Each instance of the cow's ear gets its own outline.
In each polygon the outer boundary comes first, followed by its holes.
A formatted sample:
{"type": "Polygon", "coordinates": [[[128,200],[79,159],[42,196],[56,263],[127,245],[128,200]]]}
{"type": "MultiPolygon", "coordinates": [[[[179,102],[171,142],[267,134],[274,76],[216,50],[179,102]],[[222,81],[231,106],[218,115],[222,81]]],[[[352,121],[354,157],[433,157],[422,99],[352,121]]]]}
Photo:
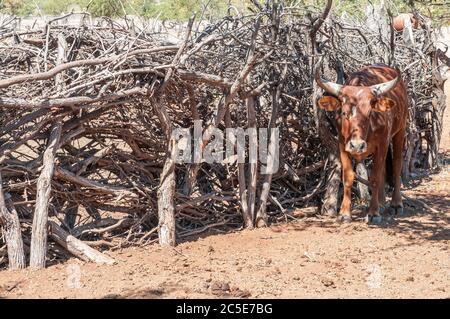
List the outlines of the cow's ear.
{"type": "Polygon", "coordinates": [[[319,108],[320,107],[328,111],[334,111],[340,108],[342,106],[341,105],[340,101],[336,98],[332,96],[322,96],[318,101],[319,108]]]}
{"type": "Polygon", "coordinates": [[[395,106],[395,101],[389,98],[378,98],[373,108],[375,111],[380,112],[384,112],[388,111],[393,107],[395,106]]]}

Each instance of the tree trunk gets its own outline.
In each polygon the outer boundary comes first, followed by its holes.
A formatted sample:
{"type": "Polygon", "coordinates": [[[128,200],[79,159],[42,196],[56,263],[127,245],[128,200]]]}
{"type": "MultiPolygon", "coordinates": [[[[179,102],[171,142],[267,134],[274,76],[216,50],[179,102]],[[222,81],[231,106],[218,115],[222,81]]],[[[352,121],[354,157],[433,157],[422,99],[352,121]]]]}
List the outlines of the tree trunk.
{"type": "Polygon", "coordinates": [[[264,181],[262,186],[259,205],[258,210],[256,217],[256,224],[257,228],[267,226],[267,213],[266,215],[267,201],[269,196],[273,174],[274,164],[276,160],[275,156],[279,156],[277,145],[278,141],[272,134],[272,129],[270,129],[268,139],[269,139],[268,143],[267,162],[266,164],[267,170],[264,181]]]}
{"type": "MultiPolygon", "coordinates": [[[[167,111],[165,104],[161,102],[161,97],[164,93],[174,72],[174,68],[169,68],[166,74],[163,82],[157,93],[157,98],[153,98],[154,104],[154,109],[166,136],[167,146],[167,157],[165,161],[163,169],[160,176],[160,183],[157,194],[158,200],[158,228],[159,242],[161,246],[176,246],[176,228],[174,203],[175,191],[175,158],[173,153],[175,149],[172,134],[172,121],[167,111]]],[[[179,61],[183,59],[182,54],[187,45],[191,32],[194,21],[193,16],[189,20],[185,39],[174,58],[171,64],[176,65],[179,61]]],[[[188,188],[187,191],[191,192],[188,188]]]]}
{"type": "Polygon", "coordinates": [[[8,257],[9,265],[9,269],[20,269],[25,268],[26,264],[22,237],[19,219],[17,212],[12,205],[9,209],[6,204],[4,193],[3,194],[1,171],[0,174],[0,226],[6,242],[7,248],[8,257]]]}
{"type": "Polygon", "coordinates": [[[37,269],[45,268],[47,245],[47,230],[48,212],[51,190],[51,182],[53,177],[55,157],[60,138],[62,125],[59,121],[52,127],[48,145],[43,157],[43,167],[37,182],[37,190],[36,203],[33,221],[31,241],[30,252],[30,268],[37,269]]]}
{"type": "Polygon", "coordinates": [[[325,115],[319,111],[317,104],[317,99],[320,97],[321,91],[318,85],[314,79],[316,68],[320,66],[322,63],[317,64],[315,57],[316,57],[318,44],[316,38],[318,32],[330,13],[332,5],[332,0],[328,0],[325,9],[322,14],[322,16],[313,21],[312,24],[310,34],[310,48],[311,50],[310,65],[312,84],[312,96],[311,96],[314,112],[314,117],[317,129],[322,143],[327,149],[329,153],[328,162],[335,166],[335,168],[332,172],[327,187],[322,207],[322,214],[333,216],[337,215],[337,209],[338,195],[340,186],[341,174],[341,165],[340,160],[337,156],[338,150],[338,144],[336,140],[332,135],[329,128],[326,127],[325,115]]]}
{"type": "MultiPolygon", "coordinates": [[[[270,122],[268,126],[269,130],[267,138],[268,140],[268,145],[266,165],[266,173],[262,187],[256,218],[256,226],[259,227],[267,226],[268,220],[266,210],[273,175],[276,162],[279,162],[279,142],[278,137],[274,135],[274,130],[278,116],[279,110],[279,101],[281,94],[282,85],[279,84],[276,90],[272,94],[272,106],[270,122]]],[[[287,67],[286,65],[280,77],[280,82],[281,82],[285,79],[287,72],[287,67]]]]}
{"type": "Polygon", "coordinates": [[[341,180],[341,163],[338,157],[334,153],[330,153],[329,157],[329,161],[335,168],[331,173],[324,197],[321,211],[323,215],[330,216],[337,216],[338,212],[338,198],[341,180]]]}
{"type": "Polygon", "coordinates": [[[155,111],[164,130],[167,141],[167,157],[164,164],[163,169],[160,175],[160,184],[157,192],[158,204],[158,228],[159,242],[161,246],[176,246],[176,235],[175,212],[174,204],[175,188],[175,168],[174,155],[173,153],[175,148],[173,144],[175,142],[172,136],[172,122],[167,112],[165,105],[159,100],[154,100],[155,111]]]}
{"type": "Polygon", "coordinates": [[[253,228],[253,220],[248,208],[248,191],[246,185],[245,163],[238,163],[238,175],[239,189],[241,209],[243,217],[244,222],[244,226],[249,229],[253,228]]]}
{"type": "Polygon", "coordinates": [[[161,246],[176,246],[176,234],[175,211],[174,207],[175,185],[175,164],[172,157],[168,157],[165,162],[161,176],[161,182],[157,193],[158,199],[158,215],[159,221],[158,228],[159,242],[161,246]]]}
{"type": "MultiPolygon", "coordinates": [[[[183,187],[183,192],[186,196],[190,196],[196,182],[197,176],[201,166],[202,156],[202,127],[198,125],[194,125],[194,138],[198,139],[194,143],[194,151],[193,162],[188,167],[185,174],[185,179],[183,187]]],[[[191,85],[187,85],[187,89],[189,97],[189,102],[191,113],[195,124],[195,121],[200,121],[200,116],[198,112],[197,106],[197,102],[195,98],[195,91],[191,85]]]]}
{"type": "MultiPolygon", "coordinates": [[[[238,174],[238,181],[240,201],[241,210],[243,218],[244,226],[248,229],[252,229],[254,225],[253,224],[253,218],[249,212],[248,205],[248,192],[246,184],[245,163],[239,163],[239,160],[237,158],[238,174]]],[[[227,110],[226,114],[224,119],[226,128],[230,128],[232,127],[230,110],[227,110]]],[[[236,152],[236,143],[238,142],[236,137],[232,137],[235,139],[233,146],[236,152]]],[[[231,139],[231,136],[227,136],[227,139],[231,139]]]]}
{"type": "Polygon", "coordinates": [[[249,165],[248,188],[248,210],[253,224],[255,220],[256,189],[257,179],[257,172],[258,150],[258,138],[256,124],[256,114],[254,106],[254,97],[249,97],[246,99],[247,113],[249,133],[249,165]]]}
{"type": "MultiPolygon", "coordinates": [[[[37,191],[35,211],[33,221],[31,241],[30,252],[30,267],[37,269],[45,268],[47,245],[47,230],[48,212],[51,190],[51,183],[54,172],[55,155],[57,151],[61,135],[62,127],[62,123],[59,121],[52,126],[47,148],[43,156],[43,167],[37,182],[37,191]]],[[[58,50],[57,63],[60,64],[66,62],[67,42],[61,33],[58,37],[58,50]]],[[[55,78],[55,85],[60,92],[64,87],[64,83],[63,79],[64,73],[60,73],[55,78]]]]}
{"type": "MultiPolygon", "coordinates": [[[[267,139],[268,139],[266,161],[266,171],[261,173],[264,174],[265,172],[264,180],[262,184],[261,189],[256,216],[255,224],[258,228],[262,227],[267,226],[267,216],[266,211],[267,207],[267,203],[271,186],[272,178],[273,174],[271,169],[273,157],[274,156],[272,148],[273,148],[271,136],[271,128],[275,126],[276,120],[276,116],[278,104],[275,95],[277,94],[272,91],[272,104],[271,117],[270,122],[268,126],[269,127],[267,139]]],[[[268,106],[266,100],[260,97],[259,102],[262,107],[268,106]]]]}

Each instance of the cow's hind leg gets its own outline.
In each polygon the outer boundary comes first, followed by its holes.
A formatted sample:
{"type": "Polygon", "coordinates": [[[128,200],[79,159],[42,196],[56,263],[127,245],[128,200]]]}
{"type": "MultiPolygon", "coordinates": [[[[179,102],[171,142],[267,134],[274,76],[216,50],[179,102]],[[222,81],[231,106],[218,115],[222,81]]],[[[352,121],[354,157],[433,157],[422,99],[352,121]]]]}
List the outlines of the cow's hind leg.
{"type": "Polygon", "coordinates": [[[391,207],[395,214],[403,215],[403,205],[400,191],[401,183],[401,174],[403,158],[403,149],[405,133],[405,129],[401,129],[393,138],[393,169],[394,189],[391,202],[391,207]]]}
{"type": "MultiPolygon", "coordinates": [[[[380,214],[379,203],[380,196],[383,197],[385,196],[380,192],[381,184],[384,186],[385,177],[384,172],[385,167],[385,163],[388,147],[387,149],[388,142],[385,143],[381,143],[374,155],[374,158],[372,170],[370,177],[371,199],[367,217],[366,218],[367,223],[372,224],[377,224],[381,223],[382,219],[380,214]]],[[[382,192],[384,193],[384,187],[382,192]]]]}
{"type": "Polygon", "coordinates": [[[386,197],[385,192],[385,178],[384,178],[386,174],[386,167],[385,163],[381,163],[382,168],[380,170],[380,176],[378,192],[378,204],[380,211],[381,215],[384,212],[385,208],[386,197]]]}

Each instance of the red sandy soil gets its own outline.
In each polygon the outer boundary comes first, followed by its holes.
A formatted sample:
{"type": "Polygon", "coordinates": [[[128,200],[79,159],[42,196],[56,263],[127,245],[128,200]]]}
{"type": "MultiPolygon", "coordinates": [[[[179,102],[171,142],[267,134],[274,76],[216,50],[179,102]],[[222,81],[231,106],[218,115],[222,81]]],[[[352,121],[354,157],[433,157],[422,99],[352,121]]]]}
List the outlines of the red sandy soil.
{"type": "MultiPolygon", "coordinates": [[[[404,193],[429,205],[433,209],[425,208],[416,201],[405,201],[406,215],[385,221],[381,227],[369,227],[361,219],[345,225],[336,224],[332,219],[311,218],[263,229],[241,231],[222,235],[211,235],[185,242],[174,248],[161,248],[156,245],[139,248],[130,248],[108,253],[118,261],[114,266],[101,266],[84,263],[74,258],[62,264],[51,266],[41,271],[4,271],[0,273],[0,298],[206,298],[225,297],[280,298],[450,298],[450,165],[450,102],[445,115],[445,128],[442,139],[442,154],[447,157],[446,165],[439,173],[418,179],[413,187],[404,189],[404,193]]],[[[450,97],[450,80],[447,84],[447,93],[450,97]]]]}

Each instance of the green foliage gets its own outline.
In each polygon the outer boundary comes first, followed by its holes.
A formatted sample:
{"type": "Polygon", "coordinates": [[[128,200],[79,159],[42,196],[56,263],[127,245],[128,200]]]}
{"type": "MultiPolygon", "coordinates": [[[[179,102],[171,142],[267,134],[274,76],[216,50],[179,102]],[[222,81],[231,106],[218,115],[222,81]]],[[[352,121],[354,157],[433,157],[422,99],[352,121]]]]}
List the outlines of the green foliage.
{"type": "Polygon", "coordinates": [[[88,2],[88,0],[75,0],[77,1],[69,0],[12,0],[3,0],[1,8],[3,12],[20,16],[26,16],[40,13],[50,15],[58,15],[65,12],[68,12],[68,9],[71,5],[76,4],[83,8],[88,2]]]}
{"type": "Polygon", "coordinates": [[[188,18],[192,13],[198,9],[198,5],[194,4],[191,4],[189,0],[169,0],[158,3],[152,0],[137,0],[129,3],[136,11],[138,13],[143,16],[150,17],[154,17],[158,16],[162,19],[167,19],[184,20],[188,18]]]}
{"type": "Polygon", "coordinates": [[[131,12],[134,12],[140,15],[148,17],[156,17],[158,16],[162,19],[185,20],[192,16],[193,12],[201,15],[202,11],[207,18],[216,16],[221,16],[225,15],[228,7],[228,1],[222,0],[204,0],[200,1],[186,0],[164,0],[159,3],[154,0],[135,0],[133,1],[128,1],[128,6],[132,8],[131,12]]]}
{"type": "Polygon", "coordinates": [[[160,1],[154,0],[59,0],[0,0],[0,9],[4,12],[15,15],[24,16],[33,14],[39,11],[43,14],[52,15],[56,15],[67,12],[70,7],[74,5],[79,5],[81,9],[85,9],[95,17],[102,16],[117,17],[125,14],[132,14],[153,17],[159,16],[164,19],[169,19],[186,20],[195,12],[202,12],[205,8],[205,15],[209,16],[220,16],[226,13],[228,5],[228,0],[162,0],[160,1]]]}
{"type": "Polygon", "coordinates": [[[3,12],[7,13],[21,16],[25,16],[31,14],[35,8],[35,6],[32,1],[14,0],[3,0],[0,7],[2,11],[3,12]]]}
{"type": "MultiPolygon", "coordinates": [[[[332,12],[336,15],[340,15],[345,12],[348,15],[357,18],[364,19],[367,6],[371,4],[376,5],[380,4],[382,1],[391,8],[393,15],[396,15],[400,13],[412,12],[414,8],[427,17],[431,18],[435,25],[450,25],[450,7],[447,0],[334,0],[332,12]]],[[[328,0],[282,0],[280,1],[286,5],[297,3],[305,5],[309,5],[316,8],[324,8],[328,0]]]]}
{"type": "Polygon", "coordinates": [[[53,15],[57,15],[66,12],[69,5],[74,3],[74,1],[66,0],[41,0],[35,2],[38,3],[38,4],[41,10],[44,14],[53,15]]]}
{"type": "Polygon", "coordinates": [[[89,13],[91,13],[94,17],[98,17],[102,16],[111,17],[123,16],[124,15],[124,11],[122,5],[121,0],[94,0],[89,4],[88,9],[87,7],[89,13]]]}
{"type": "MultiPolygon", "coordinates": [[[[158,16],[162,19],[179,20],[187,20],[195,11],[199,15],[203,13],[203,18],[209,19],[226,15],[229,3],[241,11],[251,6],[251,0],[0,0],[0,10],[15,15],[24,16],[39,13],[50,15],[56,15],[68,12],[73,5],[78,5],[81,9],[86,9],[94,16],[107,16],[114,17],[129,14],[153,17],[158,16]]],[[[394,15],[400,12],[410,12],[412,5],[423,14],[434,19],[438,23],[450,23],[450,11],[449,6],[445,4],[445,0],[384,0],[392,9],[394,15]]],[[[365,18],[365,7],[370,3],[377,4],[383,0],[333,0],[333,13],[339,15],[344,12],[357,18],[365,18]]],[[[327,0],[276,0],[287,6],[298,4],[308,5],[319,10],[325,6],[327,0]]],[[[260,4],[266,1],[259,0],[260,4]]]]}

